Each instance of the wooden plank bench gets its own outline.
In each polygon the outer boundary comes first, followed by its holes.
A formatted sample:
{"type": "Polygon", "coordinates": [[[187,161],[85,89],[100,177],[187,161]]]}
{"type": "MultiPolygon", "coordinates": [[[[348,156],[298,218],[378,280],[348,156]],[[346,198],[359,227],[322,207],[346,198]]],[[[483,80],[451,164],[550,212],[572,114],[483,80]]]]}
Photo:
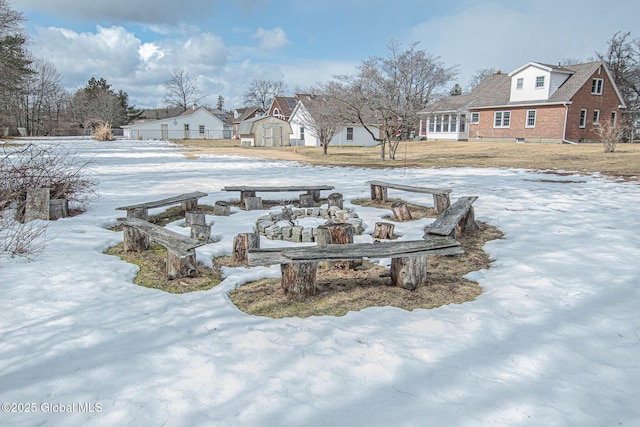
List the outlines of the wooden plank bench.
{"type": "Polygon", "coordinates": [[[470,197],[461,197],[452,205],[447,208],[444,212],[440,214],[432,224],[427,228],[425,237],[429,235],[449,236],[455,239],[465,231],[467,230],[471,231],[479,229],[475,219],[474,210],[472,205],[478,197],[472,196],[470,197]]]}
{"type": "Polygon", "coordinates": [[[141,251],[147,249],[150,241],[164,246],[167,250],[166,272],[167,278],[171,280],[182,277],[195,277],[197,274],[197,265],[195,248],[204,244],[204,242],[185,236],[135,217],[117,218],[117,220],[123,225],[124,245],[125,251],[141,251]]]}
{"type": "Polygon", "coordinates": [[[291,186],[227,186],[221,189],[224,191],[240,191],[240,202],[243,203],[249,198],[255,198],[257,192],[291,192],[304,191],[307,193],[299,196],[302,207],[310,207],[309,204],[320,200],[320,191],[325,190],[333,190],[334,186],[322,185],[312,185],[308,186],[300,185],[301,186],[295,185],[291,186]]]}
{"type": "Polygon", "coordinates": [[[199,192],[192,192],[154,201],[147,202],[128,206],[117,207],[116,210],[126,210],[128,218],[138,218],[146,221],[148,218],[148,209],[180,204],[183,212],[197,209],[198,199],[207,196],[207,193],[199,192]]]}
{"type": "Polygon", "coordinates": [[[453,191],[450,189],[440,189],[424,187],[412,186],[401,184],[378,181],[367,181],[366,183],[371,186],[371,200],[381,200],[385,202],[387,201],[387,189],[390,188],[410,192],[432,194],[434,202],[434,209],[438,215],[450,206],[450,198],[449,194],[453,191]]]}
{"type": "Polygon", "coordinates": [[[391,277],[393,285],[412,290],[426,284],[427,272],[427,255],[452,255],[465,253],[458,242],[450,237],[436,236],[429,236],[426,240],[402,241],[391,241],[368,243],[342,244],[331,244],[315,246],[255,249],[247,249],[248,265],[266,265],[281,264],[283,290],[288,294],[314,295],[315,291],[315,280],[318,263],[326,261],[335,261],[366,258],[391,258],[391,277]]]}

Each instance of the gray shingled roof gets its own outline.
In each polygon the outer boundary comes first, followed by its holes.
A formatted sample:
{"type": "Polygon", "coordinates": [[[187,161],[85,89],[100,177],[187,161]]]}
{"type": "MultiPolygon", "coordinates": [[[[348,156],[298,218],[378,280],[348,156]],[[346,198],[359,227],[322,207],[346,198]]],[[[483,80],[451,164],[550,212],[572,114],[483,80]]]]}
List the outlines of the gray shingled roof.
{"type": "Polygon", "coordinates": [[[601,61],[559,67],[545,64],[542,64],[563,71],[570,70],[573,74],[546,100],[518,102],[510,102],[511,78],[508,74],[495,74],[485,77],[473,91],[464,95],[446,97],[428,106],[424,112],[428,113],[435,112],[460,111],[499,106],[517,106],[569,102],[580,88],[584,85],[602,63],[601,61]]]}

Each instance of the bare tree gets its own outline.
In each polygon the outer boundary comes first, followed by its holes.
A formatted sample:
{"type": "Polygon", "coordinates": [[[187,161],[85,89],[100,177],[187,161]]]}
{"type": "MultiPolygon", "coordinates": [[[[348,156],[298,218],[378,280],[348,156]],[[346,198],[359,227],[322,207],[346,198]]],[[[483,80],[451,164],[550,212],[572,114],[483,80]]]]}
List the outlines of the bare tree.
{"type": "Polygon", "coordinates": [[[492,68],[477,69],[468,82],[466,92],[470,92],[477,87],[480,82],[486,77],[496,73],[496,69],[492,68]]]}
{"type": "Polygon", "coordinates": [[[389,159],[395,160],[396,151],[401,139],[417,129],[419,121],[417,113],[434,99],[442,95],[446,84],[458,75],[457,67],[446,67],[438,58],[416,48],[417,43],[412,44],[408,49],[402,51],[399,44],[392,39],[389,43],[387,56],[370,58],[362,62],[356,75],[337,77],[343,84],[342,106],[346,119],[361,124],[379,144],[381,159],[385,160],[385,147],[389,146],[389,159]]]}
{"type": "Polygon", "coordinates": [[[171,78],[165,82],[166,95],[163,101],[169,107],[179,107],[182,111],[186,111],[190,108],[199,103],[207,96],[201,89],[197,81],[191,78],[186,70],[182,68],[177,68],[171,74],[171,78]]]}
{"type": "Polygon", "coordinates": [[[299,103],[297,107],[297,113],[294,120],[312,135],[316,137],[323,149],[323,155],[327,155],[329,145],[334,136],[345,126],[344,122],[340,109],[340,103],[338,102],[339,86],[336,82],[331,82],[324,84],[318,84],[308,90],[306,95],[302,95],[299,103]]]}
{"type": "Polygon", "coordinates": [[[243,102],[248,106],[257,106],[267,111],[276,97],[282,95],[288,91],[286,84],[282,81],[263,80],[257,79],[252,81],[248,90],[244,94],[243,102]]]}

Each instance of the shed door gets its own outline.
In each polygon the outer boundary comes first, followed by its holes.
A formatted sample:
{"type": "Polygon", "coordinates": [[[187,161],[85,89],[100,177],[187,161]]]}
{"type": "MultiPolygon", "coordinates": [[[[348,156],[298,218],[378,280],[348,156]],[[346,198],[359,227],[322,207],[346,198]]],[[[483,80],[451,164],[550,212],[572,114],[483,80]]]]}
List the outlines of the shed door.
{"type": "Polygon", "coordinates": [[[282,146],[282,127],[278,126],[272,126],[270,127],[265,127],[264,132],[264,146],[282,146]]]}
{"type": "Polygon", "coordinates": [[[169,139],[168,134],[169,134],[168,129],[168,124],[161,124],[161,139],[165,140],[169,139]]]}

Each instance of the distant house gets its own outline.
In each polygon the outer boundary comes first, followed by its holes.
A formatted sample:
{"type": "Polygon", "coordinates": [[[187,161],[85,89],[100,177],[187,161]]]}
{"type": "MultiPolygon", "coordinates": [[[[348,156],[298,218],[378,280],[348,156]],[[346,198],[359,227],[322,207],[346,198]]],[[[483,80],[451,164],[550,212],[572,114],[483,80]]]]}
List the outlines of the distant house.
{"type": "Polygon", "coordinates": [[[239,125],[238,132],[240,137],[241,145],[246,146],[257,146],[261,147],[278,146],[290,146],[291,125],[286,121],[272,116],[259,116],[242,121],[239,125]]]}
{"type": "Polygon", "coordinates": [[[486,77],[472,92],[463,95],[446,97],[434,103],[421,113],[419,136],[428,140],[475,140],[486,139],[502,141],[533,142],[589,142],[599,140],[595,129],[605,120],[618,121],[620,113],[626,106],[604,62],[593,62],[560,67],[536,62],[530,62],[507,74],[497,73],[486,77]]]}
{"type": "Polygon", "coordinates": [[[291,97],[282,96],[278,97],[275,97],[271,104],[267,114],[284,120],[289,120],[290,116],[298,101],[297,97],[291,97]]]}
{"type": "MultiPolygon", "coordinates": [[[[304,104],[306,99],[311,95],[296,94],[296,97],[298,101],[290,116],[289,120],[293,132],[291,141],[292,145],[321,146],[320,139],[314,131],[315,126],[309,127],[309,121],[313,119],[304,104]]],[[[330,141],[329,146],[373,146],[378,144],[365,128],[359,124],[350,123],[343,124],[330,141]]]]}
{"type": "Polygon", "coordinates": [[[232,120],[233,138],[238,140],[240,137],[238,131],[239,125],[242,121],[256,117],[265,115],[265,110],[260,107],[255,106],[251,107],[239,108],[235,110],[233,116],[232,120]]]}
{"type": "Polygon", "coordinates": [[[182,113],[179,116],[127,125],[122,126],[124,138],[137,139],[218,139],[231,138],[231,125],[225,125],[226,113],[218,111],[211,111],[203,107],[196,107],[182,113]]]}

